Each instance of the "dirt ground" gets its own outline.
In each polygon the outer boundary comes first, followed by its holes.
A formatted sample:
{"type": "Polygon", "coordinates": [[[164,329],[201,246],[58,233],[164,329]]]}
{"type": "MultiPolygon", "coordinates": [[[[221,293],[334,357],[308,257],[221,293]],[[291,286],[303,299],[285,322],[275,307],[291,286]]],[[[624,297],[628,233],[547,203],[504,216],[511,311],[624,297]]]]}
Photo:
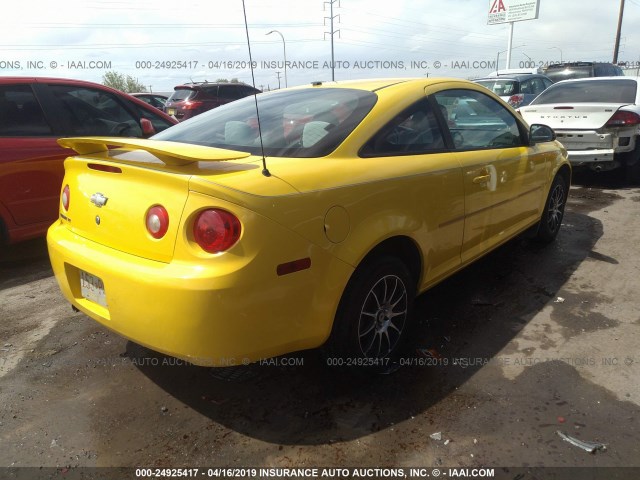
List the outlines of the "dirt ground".
{"type": "Polygon", "coordinates": [[[640,228],[640,188],[623,187],[611,177],[584,175],[575,179],[561,233],[555,243],[546,247],[533,246],[525,239],[515,240],[419,298],[415,347],[409,358],[424,365],[404,366],[391,375],[357,376],[338,374],[324,367],[317,351],[304,352],[270,364],[219,370],[194,367],[144,349],[117,336],[80,313],[74,313],[59,292],[49,265],[44,239],[6,248],[0,255],[0,466],[86,467],[97,466],[184,467],[194,466],[267,467],[431,467],[640,466],[640,333],[638,232],[640,228]],[[557,430],[585,441],[606,443],[606,449],[590,454],[560,439],[557,430]]]}

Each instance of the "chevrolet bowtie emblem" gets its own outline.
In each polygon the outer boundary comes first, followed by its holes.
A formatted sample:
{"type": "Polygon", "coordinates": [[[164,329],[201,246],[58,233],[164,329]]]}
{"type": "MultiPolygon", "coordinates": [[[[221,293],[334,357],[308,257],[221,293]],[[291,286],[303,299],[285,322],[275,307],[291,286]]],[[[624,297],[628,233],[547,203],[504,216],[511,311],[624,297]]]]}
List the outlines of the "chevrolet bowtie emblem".
{"type": "Polygon", "coordinates": [[[104,194],[97,192],[99,193],[94,193],[90,198],[91,203],[100,208],[107,204],[108,198],[103,195],[104,194]]]}

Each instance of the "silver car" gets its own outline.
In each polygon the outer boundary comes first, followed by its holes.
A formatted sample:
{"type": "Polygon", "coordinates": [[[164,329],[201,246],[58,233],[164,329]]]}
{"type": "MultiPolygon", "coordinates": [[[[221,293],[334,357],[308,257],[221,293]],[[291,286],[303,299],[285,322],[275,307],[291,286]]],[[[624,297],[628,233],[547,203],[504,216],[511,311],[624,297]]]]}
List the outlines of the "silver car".
{"type": "Polygon", "coordinates": [[[640,100],[639,77],[598,77],[561,81],[550,87],[529,105],[518,110],[529,124],[538,123],[547,125],[554,129],[558,139],[568,151],[570,161],[574,167],[586,167],[596,171],[612,170],[618,168],[625,168],[628,180],[634,183],[640,181],[640,100]]]}
{"type": "Polygon", "coordinates": [[[473,81],[492,91],[513,107],[516,108],[527,105],[553,83],[550,79],[543,75],[537,74],[509,74],[505,75],[499,75],[478,79],[473,81]]]}

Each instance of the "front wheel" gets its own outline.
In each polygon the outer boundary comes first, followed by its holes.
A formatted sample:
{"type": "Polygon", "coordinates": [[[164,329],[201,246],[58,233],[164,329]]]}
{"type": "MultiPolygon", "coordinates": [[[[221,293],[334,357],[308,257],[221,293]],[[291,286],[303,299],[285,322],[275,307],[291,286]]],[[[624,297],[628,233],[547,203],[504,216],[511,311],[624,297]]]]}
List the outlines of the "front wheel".
{"type": "Polygon", "coordinates": [[[400,350],[404,343],[410,326],[416,289],[415,282],[404,263],[394,257],[381,257],[358,268],[349,282],[340,302],[332,333],[325,349],[326,362],[331,365],[351,367],[385,367],[400,350]]]}
{"type": "Polygon", "coordinates": [[[562,222],[568,191],[566,182],[562,176],[558,174],[552,183],[538,227],[536,234],[534,239],[540,242],[547,243],[551,242],[556,238],[562,222]]]}

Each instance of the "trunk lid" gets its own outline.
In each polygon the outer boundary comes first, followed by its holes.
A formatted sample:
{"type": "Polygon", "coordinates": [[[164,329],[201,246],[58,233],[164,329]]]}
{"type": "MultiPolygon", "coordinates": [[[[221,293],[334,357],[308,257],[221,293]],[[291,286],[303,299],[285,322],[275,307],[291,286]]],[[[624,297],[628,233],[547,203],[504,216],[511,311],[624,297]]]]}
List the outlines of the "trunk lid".
{"type": "Polygon", "coordinates": [[[189,194],[189,183],[199,161],[213,162],[248,157],[248,153],[175,143],[133,139],[80,138],[60,140],[61,145],[71,147],[82,154],[65,161],[65,175],[63,186],[68,185],[70,190],[69,208],[67,212],[61,204],[60,217],[70,230],[82,237],[120,251],[155,261],[168,262],[172,259],[184,207],[189,194]],[[168,213],[169,220],[167,233],[161,238],[156,240],[148,231],[146,225],[147,212],[155,205],[162,205],[168,213]],[[124,147],[124,150],[108,150],[107,145],[124,147]]]}
{"type": "Polygon", "coordinates": [[[546,125],[555,130],[597,130],[603,127],[619,108],[629,104],[625,103],[582,103],[578,104],[549,104],[531,105],[519,109],[525,121],[531,125],[536,123],[546,125]]]}

